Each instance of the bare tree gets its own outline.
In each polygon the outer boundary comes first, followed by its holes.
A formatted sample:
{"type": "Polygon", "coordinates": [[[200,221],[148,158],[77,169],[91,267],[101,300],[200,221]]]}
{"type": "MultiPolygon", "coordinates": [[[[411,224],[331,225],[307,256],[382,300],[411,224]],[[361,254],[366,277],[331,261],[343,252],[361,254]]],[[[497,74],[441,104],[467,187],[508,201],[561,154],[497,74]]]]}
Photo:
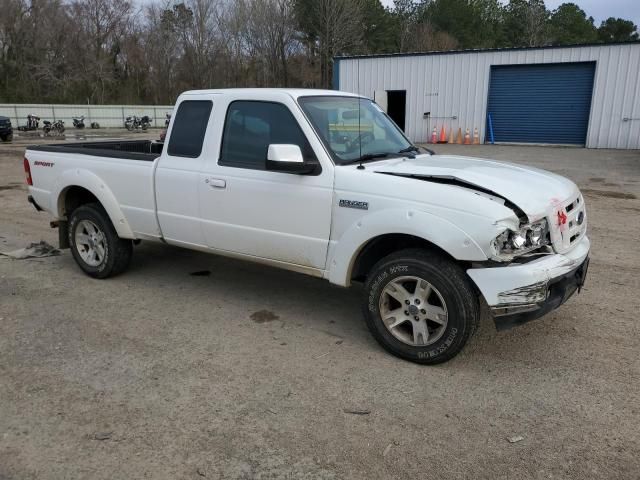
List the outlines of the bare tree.
{"type": "Polygon", "coordinates": [[[446,32],[436,30],[429,22],[423,22],[413,26],[411,30],[411,38],[406,42],[410,49],[414,51],[443,51],[456,49],[459,45],[457,40],[452,36],[446,32]]]}
{"type": "Polygon", "coordinates": [[[296,47],[296,32],[293,5],[290,0],[240,0],[236,5],[245,27],[244,31],[245,43],[249,48],[249,54],[255,58],[256,62],[264,64],[265,78],[263,83],[267,86],[287,86],[289,82],[288,59],[296,47]]]}
{"type": "Polygon", "coordinates": [[[122,39],[130,25],[132,6],[129,0],[73,0],[71,7],[76,28],[73,34],[74,45],[82,45],[86,48],[77,48],[74,57],[76,70],[84,81],[88,100],[94,102],[105,103],[108,97],[108,90],[115,83],[118,58],[121,51],[122,39]]]}
{"type": "Polygon", "coordinates": [[[362,42],[363,0],[307,0],[298,2],[297,15],[298,23],[306,33],[305,43],[311,55],[317,54],[320,60],[320,84],[327,89],[331,85],[332,67],[332,61],[334,56],[357,48],[362,42]]]}

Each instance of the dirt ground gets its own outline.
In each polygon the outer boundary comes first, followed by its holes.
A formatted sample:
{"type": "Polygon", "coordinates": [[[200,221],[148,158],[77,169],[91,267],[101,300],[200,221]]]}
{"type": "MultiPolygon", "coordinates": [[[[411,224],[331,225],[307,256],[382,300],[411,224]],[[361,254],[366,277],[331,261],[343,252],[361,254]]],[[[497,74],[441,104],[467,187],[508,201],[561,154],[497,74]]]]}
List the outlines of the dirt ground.
{"type": "MultiPolygon", "coordinates": [[[[341,289],[317,279],[206,254],[147,244],[137,246],[129,272],[110,280],[92,280],[81,273],[66,250],[61,256],[27,260],[0,259],[0,479],[174,479],[178,478],[247,479],[297,478],[314,479],[464,478],[473,479],[636,479],[640,477],[640,329],[639,325],[640,152],[537,147],[437,146],[436,150],[528,163],[569,176],[581,186],[586,198],[593,249],[588,281],[582,293],[547,317],[499,334],[488,317],[461,355],[439,367],[418,366],[390,356],[374,342],[360,315],[358,289],[341,289]],[[514,444],[506,440],[516,435],[524,438],[514,444]]],[[[54,245],[58,237],[45,214],[36,212],[26,201],[22,164],[24,145],[42,140],[18,137],[12,145],[0,145],[0,250],[9,251],[43,239],[54,245]]]]}

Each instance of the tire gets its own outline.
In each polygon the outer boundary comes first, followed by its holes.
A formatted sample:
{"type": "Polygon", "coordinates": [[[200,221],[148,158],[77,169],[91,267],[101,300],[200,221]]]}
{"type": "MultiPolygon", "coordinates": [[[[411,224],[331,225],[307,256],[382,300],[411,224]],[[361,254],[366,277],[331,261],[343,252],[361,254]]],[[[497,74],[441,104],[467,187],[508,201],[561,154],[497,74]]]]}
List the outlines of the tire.
{"type": "Polygon", "coordinates": [[[128,131],[132,131],[133,129],[133,125],[126,123],[125,122],[125,126],[128,131]]]}
{"type": "Polygon", "coordinates": [[[385,257],[373,267],[367,278],[363,303],[363,312],[369,329],[376,340],[389,352],[398,357],[420,364],[435,364],[448,361],[459,353],[477,328],[480,315],[478,297],[465,273],[460,266],[436,252],[420,249],[406,249],[385,257]],[[416,296],[418,279],[422,288],[416,296]],[[388,319],[385,323],[382,318],[382,314],[388,319]]]}
{"type": "Polygon", "coordinates": [[[11,142],[13,139],[13,134],[10,134],[6,136],[3,140],[3,141],[7,142],[11,142]]]}
{"type": "Polygon", "coordinates": [[[0,139],[3,143],[4,142],[10,141],[8,139],[8,136],[2,135],[1,137],[0,135],[0,139]]]}
{"type": "Polygon", "coordinates": [[[123,272],[129,265],[132,255],[132,241],[119,238],[106,212],[101,205],[94,203],[80,206],[71,213],[69,222],[68,235],[69,244],[75,261],[86,274],[92,277],[101,279],[113,276],[123,272]],[[79,243],[84,236],[87,242],[92,242],[92,245],[79,243]],[[92,250],[95,255],[90,255],[92,250]],[[90,239],[86,237],[94,236],[90,239]]]}

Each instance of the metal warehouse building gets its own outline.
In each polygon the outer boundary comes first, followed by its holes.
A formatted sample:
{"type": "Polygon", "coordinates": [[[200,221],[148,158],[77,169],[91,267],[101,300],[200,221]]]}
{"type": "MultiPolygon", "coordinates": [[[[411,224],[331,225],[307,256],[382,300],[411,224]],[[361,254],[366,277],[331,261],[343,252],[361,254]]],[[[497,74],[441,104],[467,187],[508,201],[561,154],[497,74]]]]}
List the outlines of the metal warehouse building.
{"type": "Polygon", "coordinates": [[[523,143],[580,145],[592,148],[640,149],[640,41],[620,44],[500,49],[339,57],[334,61],[334,87],[340,90],[362,94],[375,99],[407,134],[413,142],[427,142],[435,126],[439,135],[444,125],[446,132],[478,128],[481,142],[489,142],[493,136],[495,143],[523,143]]]}

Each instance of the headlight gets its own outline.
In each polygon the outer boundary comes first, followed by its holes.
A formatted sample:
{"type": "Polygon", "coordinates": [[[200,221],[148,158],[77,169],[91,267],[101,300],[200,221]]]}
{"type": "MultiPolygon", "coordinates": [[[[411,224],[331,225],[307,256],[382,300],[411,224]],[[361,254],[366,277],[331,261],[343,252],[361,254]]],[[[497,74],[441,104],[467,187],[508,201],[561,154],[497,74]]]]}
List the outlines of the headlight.
{"type": "Polygon", "coordinates": [[[521,227],[518,231],[506,230],[493,241],[493,246],[497,256],[503,259],[507,259],[527,253],[549,244],[549,235],[547,221],[544,219],[535,223],[521,227]]]}

